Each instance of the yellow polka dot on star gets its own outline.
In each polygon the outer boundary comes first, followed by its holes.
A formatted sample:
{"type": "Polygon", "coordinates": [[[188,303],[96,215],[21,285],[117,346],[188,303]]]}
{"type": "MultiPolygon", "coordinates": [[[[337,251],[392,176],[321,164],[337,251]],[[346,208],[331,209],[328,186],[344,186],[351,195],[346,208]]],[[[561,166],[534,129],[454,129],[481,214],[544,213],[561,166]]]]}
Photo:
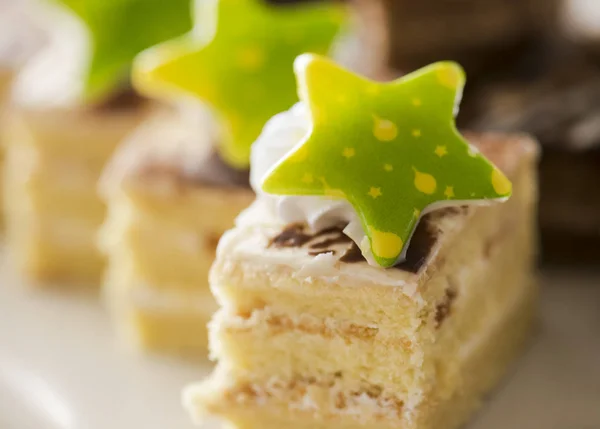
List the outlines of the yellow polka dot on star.
{"type": "Polygon", "coordinates": [[[398,235],[388,232],[379,231],[373,228],[370,229],[371,234],[372,250],[375,255],[381,258],[389,259],[394,258],[402,251],[403,241],[398,235]]]}
{"type": "Polygon", "coordinates": [[[383,195],[382,194],[381,188],[377,187],[371,187],[368,193],[372,198],[377,198],[383,195]]]}
{"type": "Polygon", "coordinates": [[[445,146],[444,146],[436,146],[435,153],[440,158],[448,154],[447,149],[445,146]]]}
{"type": "Polygon", "coordinates": [[[381,142],[389,142],[393,140],[397,137],[398,133],[397,126],[391,121],[387,119],[381,118],[375,115],[373,117],[374,120],[373,131],[374,136],[381,142]]]}
{"type": "Polygon", "coordinates": [[[354,157],[356,153],[354,148],[345,147],[342,153],[342,156],[346,158],[350,158],[354,157]]]}
{"type": "Polygon", "coordinates": [[[420,172],[413,167],[414,173],[414,186],[421,192],[425,194],[433,194],[437,188],[437,184],[436,180],[432,175],[425,173],[420,172]]]}

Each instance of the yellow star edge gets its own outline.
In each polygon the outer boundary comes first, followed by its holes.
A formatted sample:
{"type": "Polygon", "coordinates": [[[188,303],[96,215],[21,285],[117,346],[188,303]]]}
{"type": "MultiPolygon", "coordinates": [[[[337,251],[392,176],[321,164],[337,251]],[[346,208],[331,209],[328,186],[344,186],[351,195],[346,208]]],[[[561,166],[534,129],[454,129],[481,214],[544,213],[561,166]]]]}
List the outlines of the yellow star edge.
{"type": "Polygon", "coordinates": [[[143,51],[135,58],[131,74],[132,85],[137,91],[150,97],[166,101],[177,100],[183,97],[192,96],[188,92],[182,89],[177,85],[169,83],[169,81],[161,78],[163,68],[165,64],[170,64],[178,58],[184,55],[188,52],[192,42],[188,35],[183,37],[163,43],[143,51]]]}
{"type": "MultiPolygon", "coordinates": [[[[344,71],[332,62],[316,55],[304,54],[297,58],[294,67],[297,76],[299,97],[309,106],[312,119],[310,133],[301,141],[266,174],[261,187],[266,193],[285,195],[302,195],[302,190],[279,183],[278,172],[283,164],[290,162],[295,163],[304,161],[306,157],[304,146],[311,139],[314,129],[316,107],[311,104],[310,90],[307,75],[315,72],[310,68],[331,67],[344,71]]],[[[417,222],[413,215],[407,225],[411,231],[404,236],[405,240],[393,232],[378,230],[369,224],[356,198],[351,195],[346,195],[341,189],[330,189],[324,177],[320,179],[324,188],[317,192],[313,189],[303,195],[324,195],[331,198],[346,198],[360,217],[361,223],[369,241],[372,253],[377,263],[383,267],[393,266],[403,257],[417,222]]],[[[454,91],[454,105],[449,129],[466,146],[469,153],[471,149],[469,144],[456,129],[453,118],[456,114],[466,78],[463,70],[458,64],[450,62],[440,62],[424,68],[391,83],[378,85],[385,86],[399,85],[432,72],[437,73],[438,82],[454,91]]],[[[453,203],[436,201],[425,205],[422,211],[416,208],[411,209],[411,213],[418,211],[421,215],[433,210],[435,206],[470,204],[487,204],[491,201],[506,201],[512,192],[512,185],[505,175],[488,160],[478,155],[482,164],[487,164],[492,170],[491,177],[495,198],[483,196],[479,200],[453,201],[453,203]]],[[[416,174],[415,185],[419,188],[418,180],[422,181],[422,192],[432,194],[437,186],[427,182],[433,178],[425,173],[419,180],[417,170],[413,168],[416,174]]],[[[445,186],[443,196],[449,201],[454,195],[453,187],[445,186]]],[[[422,106],[422,100],[414,98],[411,102],[414,107],[422,106]]],[[[368,195],[381,195],[379,189],[375,192],[371,189],[368,195]]],[[[368,80],[352,75],[366,84],[368,80]]],[[[395,134],[390,140],[395,139],[395,134]]]]}
{"type": "MultiPolygon", "coordinates": [[[[225,18],[257,16],[257,20],[262,23],[272,21],[281,13],[282,19],[297,23],[303,31],[316,24],[316,30],[324,29],[323,36],[315,48],[318,53],[331,44],[333,36],[344,23],[348,8],[338,5],[314,5],[278,10],[268,5],[262,0],[195,1],[196,24],[191,32],[177,39],[158,45],[143,52],[136,59],[132,73],[133,86],[139,91],[149,96],[170,101],[192,97],[200,100],[213,110],[216,116],[222,123],[223,136],[219,141],[219,151],[225,161],[236,168],[247,168],[249,163],[250,145],[256,138],[267,119],[280,110],[294,103],[293,74],[289,72],[289,80],[280,72],[276,79],[256,82],[258,70],[264,67],[261,63],[264,59],[254,51],[254,42],[267,43],[268,49],[272,51],[285,42],[270,44],[259,35],[256,40],[245,38],[236,44],[237,56],[227,50],[215,51],[215,45],[229,39],[217,36],[232,25],[225,25],[225,18]],[[228,81],[224,77],[218,82],[211,82],[214,78],[206,65],[204,71],[199,65],[201,56],[209,52],[233,58],[229,61],[238,61],[238,65],[228,68],[253,77],[239,76],[238,82],[258,85],[251,88],[242,88],[246,93],[240,93],[238,105],[233,106],[219,97],[223,92],[232,93],[231,88],[224,90],[221,86],[228,81]],[[263,116],[269,105],[264,98],[257,100],[258,107],[247,114],[242,112],[244,104],[248,104],[248,97],[256,98],[265,85],[274,94],[267,99],[277,108],[263,116]],[[302,14],[295,22],[291,19],[297,14],[302,14]]],[[[295,55],[305,49],[290,49],[291,55],[275,56],[284,60],[269,60],[269,66],[260,73],[266,73],[279,66],[278,62],[289,60],[290,66],[295,55]]],[[[306,45],[316,41],[313,30],[294,42],[306,45]]],[[[289,31],[299,31],[293,24],[289,31]]]]}

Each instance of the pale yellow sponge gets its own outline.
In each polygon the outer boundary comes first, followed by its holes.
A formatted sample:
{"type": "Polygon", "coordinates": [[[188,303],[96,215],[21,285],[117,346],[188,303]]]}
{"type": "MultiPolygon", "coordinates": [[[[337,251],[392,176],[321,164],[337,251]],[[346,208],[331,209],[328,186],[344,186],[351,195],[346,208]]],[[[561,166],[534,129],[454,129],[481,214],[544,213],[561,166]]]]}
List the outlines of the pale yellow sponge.
{"type": "Polygon", "coordinates": [[[391,269],[369,266],[354,243],[341,232],[345,224],[316,233],[303,224],[284,225],[269,217],[269,211],[259,201],[241,216],[236,227],[222,238],[210,282],[221,308],[211,324],[211,351],[219,366],[209,379],[185,390],[185,404],[197,421],[214,414],[239,429],[321,428],[426,429],[452,429],[467,421],[480,404],[484,394],[494,387],[527,338],[534,313],[537,291],[534,279],[536,182],[537,145],[525,136],[471,135],[469,140],[512,179],[515,194],[508,202],[484,207],[445,208],[425,215],[411,241],[406,261],[391,269]]]}
{"type": "Polygon", "coordinates": [[[207,356],[206,325],[217,307],[208,287],[208,274],[221,234],[231,227],[240,211],[249,205],[255,196],[248,184],[248,171],[235,171],[224,164],[215,153],[212,145],[217,137],[214,124],[201,106],[187,103],[158,113],[135,133],[113,159],[102,180],[102,192],[109,214],[100,235],[100,245],[108,260],[108,268],[104,286],[105,295],[120,336],[141,349],[195,358],[207,356]]]}
{"type": "Polygon", "coordinates": [[[7,243],[20,271],[32,280],[45,283],[82,283],[98,286],[105,262],[96,247],[96,233],[105,215],[105,207],[97,194],[97,183],[103,168],[121,141],[139,125],[154,108],[153,104],[134,95],[126,95],[96,106],[49,107],[14,106],[7,118],[4,142],[6,151],[4,194],[7,237],[7,243]]]}

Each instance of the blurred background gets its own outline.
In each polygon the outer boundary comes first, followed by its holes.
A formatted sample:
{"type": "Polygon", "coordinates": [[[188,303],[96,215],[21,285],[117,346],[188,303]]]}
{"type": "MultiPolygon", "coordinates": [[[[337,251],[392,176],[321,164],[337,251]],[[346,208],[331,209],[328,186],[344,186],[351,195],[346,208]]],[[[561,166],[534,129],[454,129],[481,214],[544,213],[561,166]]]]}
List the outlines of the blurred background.
{"type": "MultiPolygon", "coordinates": [[[[600,1],[589,0],[348,0],[353,12],[353,25],[337,44],[333,55],[349,67],[372,78],[387,80],[435,61],[449,59],[460,62],[467,71],[468,81],[458,121],[461,128],[478,130],[520,131],[534,134],[544,146],[540,169],[540,214],[544,262],[595,265],[600,261],[600,195],[595,186],[600,180],[600,1]]],[[[53,38],[47,31],[37,0],[0,0],[0,94],[7,103],[10,78],[31,56],[53,38]]],[[[320,0],[267,0],[277,5],[320,0]]]]}
{"type": "MultiPolygon", "coordinates": [[[[467,70],[467,84],[457,121],[462,130],[523,132],[532,134],[541,142],[539,223],[542,282],[545,288],[542,306],[542,332],[519,369],[519,377],[510,382],[487,412],[476,422],[476,428],[498,429],[518,423],[522,428],[571,429],[600,428],[600,332],[600,98],[600,0],[346,0],[351,12],[351,23],[334,45],[332,56],[346,66],[373,79],[387,81],[438,60],[457,60],[467,70]]],[[[22,282],[4,262],[0,272],[0,311],[9,323],[0,322],[0,429],[43,427],[65,429],[116,427],[190,428],[179,402],[181,385],[199,379],[208,371],[180,361],[150,361],[137,357],[125,358],[115,349],[113,334],[95,297],[61,296],[8,287],[22,282]],[[161,409],[160,416],[148,416],[148,408],[161,409]]],[[[4,147],[10,146],[6,124],[22,94],[16,82],[28,82],[27,97],[48,101],[69,101],[81,82],[79,71],[84,54],[78,43],[82,29],[49,13],[50,0],[0,0],[0,138],[4,147]],[[65,48],[47,49],[57,43],[65,48]]],[[[145,97],[134,93],[128,80],[113,97],[93,106],[85,106],[85,112],[114,112],[113,119],[149,103],[145,97]]],[[[70,185],[79,183],[87,173],[90,184],[85,192],[95,194],[96,183],[113,150],[99,155],[83,143],[74,145],[78,156],[97,170],[65,178],[70,185]]],[[[42,163],[43,155],[11,157],[12,174],[26,172],[42,163]]],[[[98,207],[85,246],[91,246],[106,209],[95,196],[91,203],[78,201],[82,207],[98,207]]],[[[25,191],[15,191],[10,183],[3,185],[5,211],[10,211],[25,191]]],[[[44,127],[77,128],[80,116],[54,118],[45,121],[44,127]]],[[[92,250],[86,264],[94,258],[93,277],[100,277],[104,261],[92,250]]],[[[259,0],[284,8],[289,4],[329,0],[259,0]]],[[[53,209],[62,193],[58,192],[47,198],[42,211],[53,209]]],[[[112,131],[102,121],[89,135],[112,131]]],[[[5,164],[5,151],[0,149],[0,170],[5,164]]]]}

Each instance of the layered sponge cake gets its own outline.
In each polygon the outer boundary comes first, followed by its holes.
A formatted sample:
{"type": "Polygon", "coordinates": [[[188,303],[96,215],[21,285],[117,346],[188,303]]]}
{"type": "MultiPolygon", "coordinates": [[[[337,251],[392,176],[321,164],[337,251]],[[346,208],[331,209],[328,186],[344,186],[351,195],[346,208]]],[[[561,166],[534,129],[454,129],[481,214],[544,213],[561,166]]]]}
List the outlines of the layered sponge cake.
{"type": "Polygon", "coordinates": [[[5,200],[8,245],[21,272],[35,281],[61,281],[95,283],[100,279],[104,263],[95,243],[97,231],[105,216],[105,207],[96,192],[97,182],[104,166],[117,146],[150,112],[152,105],[133,94],[118,96],[106,104],[74,109],[61,108],[40,110],[16,107],[11,111],[6,131],[5,200]]]}
{"type": "MultiPolygon", "coordinates": [[[[0,145],[0,164],[4,164],[4,152],[3,141],[5,134],[5,115],[8,108],[8,102],[13,79],[18,70],[28,58],[36,52],[43,43],[44,35],[35,17],[33,4],[35,3],[26,0],[18,2],[10,1],[0,1],[0,145]]],[[[4,175],[0,175],[0,194],[3,188],[1,182],[4,175]]]]}
{"type": "Polygon", "coordinates": [[[532,324],[537,293],[533,272],[535,254],[536,144],[525,136],[484,134],[469,136],[470,143],[513,181],[513,195],[506,203],[488,206],[464,206],[441,208],[423,216],[412,238],[404,261],[387,270],[368,264],[356,244],[344,234],[345,223],[315,231],[305,222],[284,223],[274,214],[269,202],[262,197],[240,216],[234,229],[223,235],[211,275],[211,287],[221,307],[210,327],[212,357],[219,363],[210,379],[186,389],[185,404],[197,422],[214,415],[236,428],[429,428],[455,428],[465,422],[500,378],[523,345],[532,324]]]}
{"type": "Polygon", "coordinates": [[[104,290],[120,335],[136,346],[148,350],[194,357],[205,356],[207,344],[206,325],[217,306],[208,288],[208,273],[221,234],[232,226],[236,215],[251,203],[255,195],[248,184],[248,171],[238,171],[226,166],[216,153],[213,144],[217,136],[215,123],[204,107],[194,102],[184,102],[180,105],[159,112],[133,135],[115,157],[105,173],[101,190],[109,209],[108,217],[100,235],[100,244],[109,261],[104,290]]]}
{"type": "Polygon", "coordinates": [[[67,283],[99,285],[105,261],[96,246],[97,231],[105,216],[105,207],[97,194],[97,182],[104,167],[121,141],[149,116],[159,103],[149,101],[132,90],[129,74],[134,56],[144,48],[187,31],[190,25],[190,5],[188,0],[177,0],[166,5],[162,2],[51,2],[42,9],[45,46],[30,58],[15,78],[11,93],[12,108],[7,127],[5,185],[7,241],[19,269],[25,276],[43,283],[67,283]],[[130,24],[135,16],[135,27],[130,24]]]}

